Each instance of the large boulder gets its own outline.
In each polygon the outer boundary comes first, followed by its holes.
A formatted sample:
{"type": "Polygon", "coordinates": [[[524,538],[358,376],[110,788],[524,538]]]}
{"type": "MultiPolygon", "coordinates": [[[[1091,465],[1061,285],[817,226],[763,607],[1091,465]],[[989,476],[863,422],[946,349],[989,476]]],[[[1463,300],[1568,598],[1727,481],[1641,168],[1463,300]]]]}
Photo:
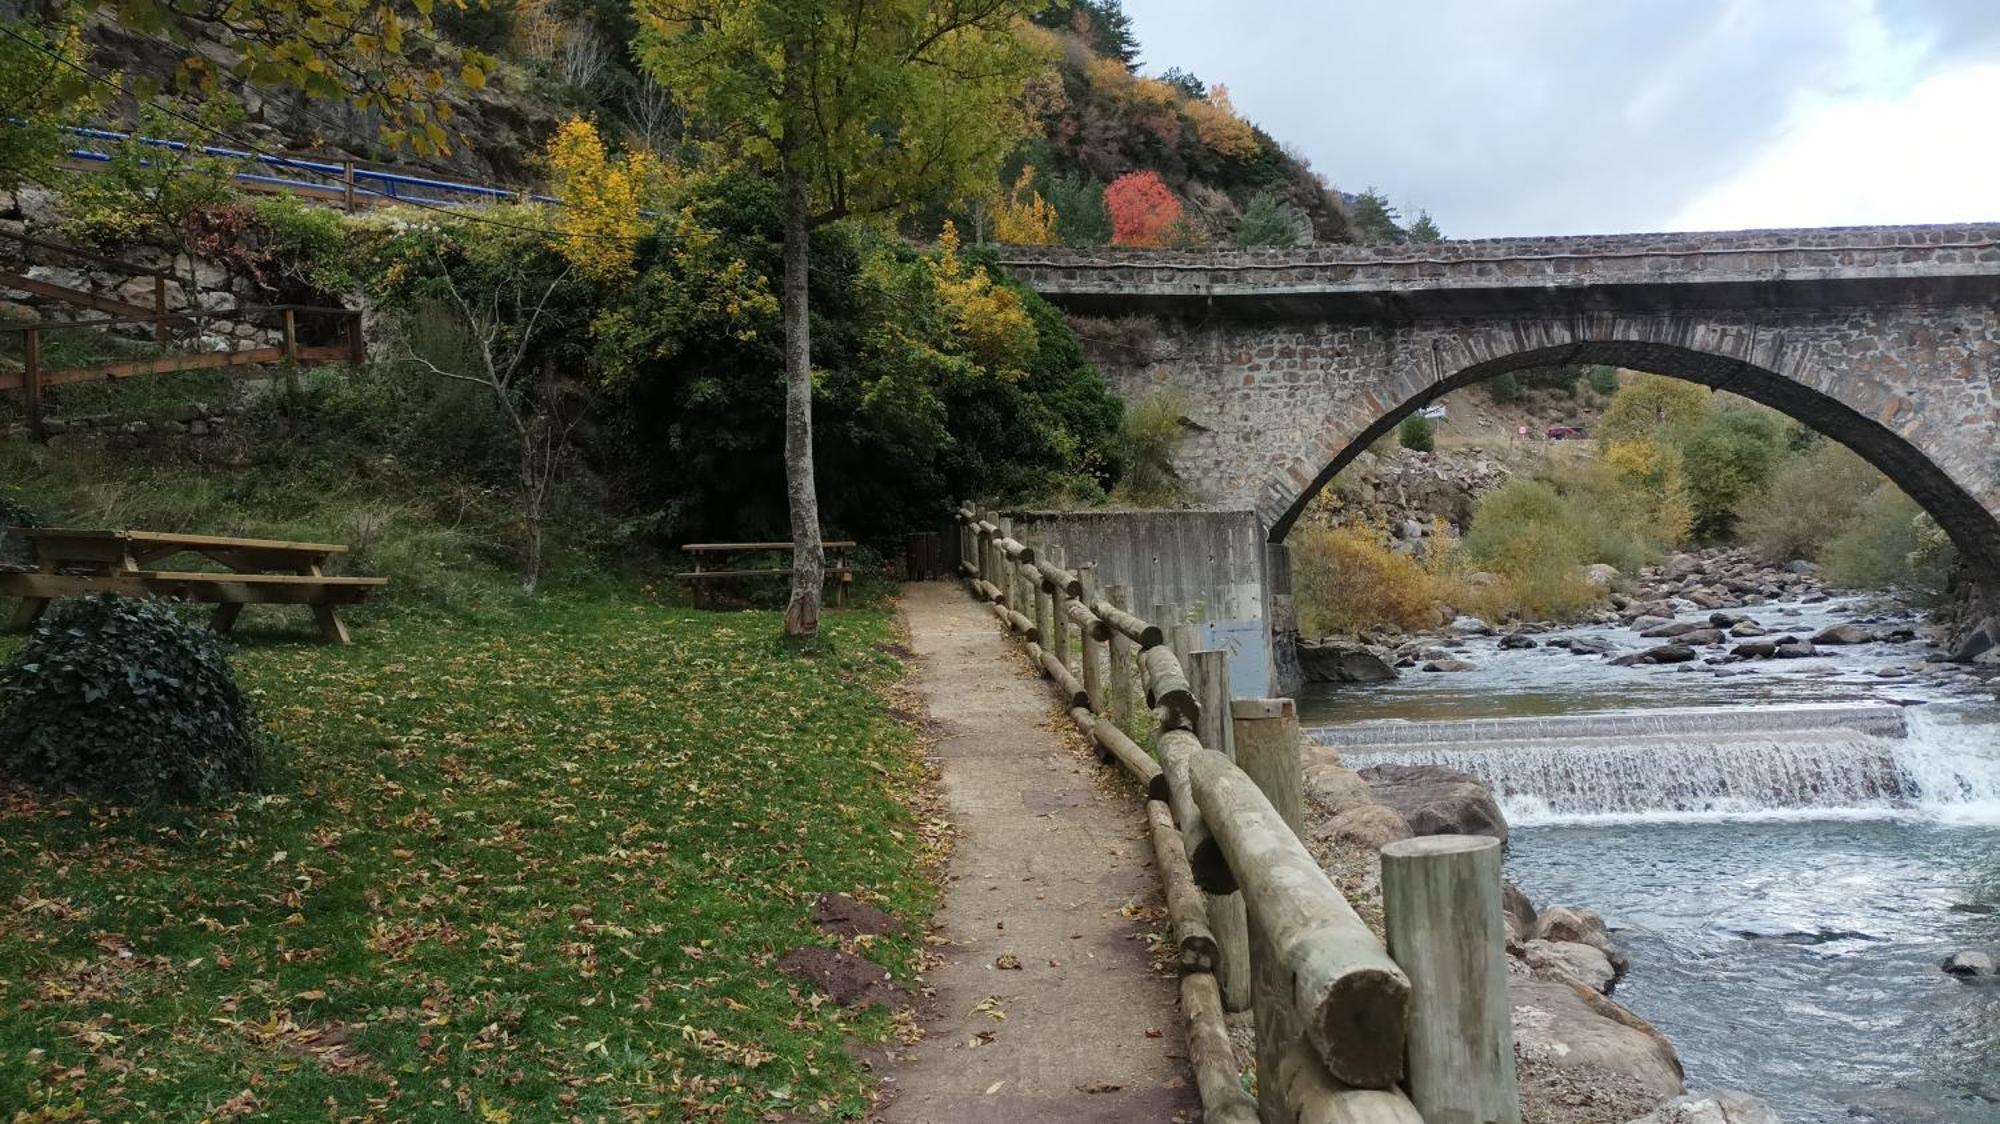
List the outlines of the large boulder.
{"type": "Polygon", "coordinates": [[[1646,1115],[1634,1120],[1628,1124],[1779,1124],[1779,1118],[1764,1102],[1747,1093],[1734,1090],[1690,1093],[1673,1098],[1646,1115]]]}
{"type": "Polygon", "coordinates": [[[1525,941],[1532,935],[1538,918],[1538,913],[1530,898],[1519,886],[1509,880],[1503,880],[1502,887],[1503,916],[1511,939],[1515,941],[1525,941]]]}
{"type": "Polygon", "coordinates": [[[1586,1082],[1595,1073],[1611,1073],[1637,1084],[1653,1102],[1684,1093],[1684,1075],[1677,1055],[1667,1039],[1638,1016],[1584,987],[1557,980],[1513,976],[1507,981],[1517,1055],[1526,1063],[1565,1071],[1586,1082]]]}
{"type": "Polygon", "coordinates": [[[1300,642],[1296,648],[1302,673],[1308,682],[1355,683],[1380,683],[1398,678],[1395,669],[1379,655],[1364,645],[1347,641],[1324,640],[1315,642],[1300,642]]]}
{"type": "Polygon", "coordinates": [[[1509,829],[1504,816],[1487,785],[1467,774],[1439,766],[1382,765],[1360,770],[1359,775],[1370,784],[1375,799],[1401,815],[1412,833],[1419,836],[1449,834],[1486,835],[1506,841],[1509,829]]]}
{"type": "Polygon", "coordinates": [[[1832,646],[1865,644],[1875,639],[1873,631],[1865,626],[1852,622],[1829,626],[1813,635],[1810,642],[1816,645],[1828,645],[1832,646]]]}
{"type": "Polygon", "coordinates": [[[1610,938],[1602,917],[1593,911],[1555,906],[1540,912],[1532,934],[1534,939],[1547,942],[1585,944],[1603,953],[1620,978],[1628,968],[1630,959],[1610,938]]]}
{"type": "Polygon", "coordinates": [[[1578,942],[1562,942],[1534,939],[1524,942],[1523,959],[1534,968],[1573,979],[1601,994],[1608,994],[1616,983],[1619,974],[1603,951],[1591,945],[1578,942]]]}
{"type": "Polygon", "coordinates": [[[1372,853],[1389,843],[1412,837],[1409,825],[1401,815],[1391,808],[1379,803],[1364,803],[1352,807],[1330,818],[1318,829],[1320,834],[1332,840],[1357,846],[1372,853]]]}
{"type": "Polygon", "coordinates": [[[1477,666],[1469,661],[1456,658],[1441,658],[1431,660],[1423,665],[1422,671],[1438,673],[1461,672],[1476,670],[1477,666]]]}
{"type": "Polygon", "coordinates": [[[1697,622],[1673,620],[1646,629],[1641,632],[1641,637],[1662,639],[1678,637],[1704,627],[1697,622]]]}

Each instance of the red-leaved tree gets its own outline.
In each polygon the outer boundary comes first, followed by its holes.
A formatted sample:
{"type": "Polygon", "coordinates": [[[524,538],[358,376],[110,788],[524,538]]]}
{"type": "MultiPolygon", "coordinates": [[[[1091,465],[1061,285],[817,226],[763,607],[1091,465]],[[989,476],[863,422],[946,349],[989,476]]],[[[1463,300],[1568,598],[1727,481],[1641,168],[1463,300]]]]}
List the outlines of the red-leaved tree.
{"type": "Polygon", "coordinates": [[[1182,214],[1181,203],[1166,186],[1156,171],[1144,170],[1128,173],[1112,181],[1104,190],[1104,200],[1113,228],[1113,242],[1118,245],[1151,246],[1161,245],[1182,214]]]}

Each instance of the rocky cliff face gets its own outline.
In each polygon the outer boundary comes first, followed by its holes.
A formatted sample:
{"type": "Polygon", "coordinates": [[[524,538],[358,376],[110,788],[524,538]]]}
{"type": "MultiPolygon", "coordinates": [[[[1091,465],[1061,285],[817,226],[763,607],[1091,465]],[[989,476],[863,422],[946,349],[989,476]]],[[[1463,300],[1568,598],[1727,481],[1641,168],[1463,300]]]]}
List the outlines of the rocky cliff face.
{"type": "Polygon", "coordinates": [[[1334,526],[1362,524],[1386,528],[1400,540],[1415,541],[1430,534],[1435,524],[1443,524],[1455,534],[1468,525],[1479,498],[1513,477],[1513,472],[1494,457],[1477,448],[1446,449],[1424,454],[1394,446],[1360,453],[1317,498],[1312,520],[1334,526]]]}

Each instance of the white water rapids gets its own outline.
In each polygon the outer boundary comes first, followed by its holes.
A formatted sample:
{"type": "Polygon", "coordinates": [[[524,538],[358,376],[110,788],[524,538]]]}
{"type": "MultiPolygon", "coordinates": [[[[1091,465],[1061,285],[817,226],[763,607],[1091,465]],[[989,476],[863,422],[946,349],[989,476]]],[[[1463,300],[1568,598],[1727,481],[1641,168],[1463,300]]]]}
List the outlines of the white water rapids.
{"type": "Polygon", "coordinates": [[[2000,757],[1988,745],[1991,727],[1966,727],[1925,713],[1926,707],[1856,706],[1667,709],[1548,718],[1517,718],[1438,722],[1369,722],[1308,730],[1314,740],[1336,747],[1353,768],[1380,764],[1439,765],[1472,774],[1492,786],[1510,822],[1518,826],[1626,820],[1841,818],[1919,816],[1951,822],[2000,824],[2000,757]]]}

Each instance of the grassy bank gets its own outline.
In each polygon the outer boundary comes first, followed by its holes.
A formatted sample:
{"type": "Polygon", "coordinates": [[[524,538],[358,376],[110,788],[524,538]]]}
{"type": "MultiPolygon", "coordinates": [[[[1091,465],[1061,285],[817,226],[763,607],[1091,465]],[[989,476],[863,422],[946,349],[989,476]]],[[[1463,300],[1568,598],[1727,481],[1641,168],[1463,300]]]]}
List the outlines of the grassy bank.
{"type": "Polygon", "coordinates": [[[774,614],[695,615],[630,597],[559,598],[491,610],[467,622],[402,615],[359,631],[353,648],[331,649],[249,631],[235,661],[269,728],[286,742],[265,791],[199,810],[121,810],[0,788],[0,1044],[0,1115],[19,1120],[256,1118],[282,1120],[760,1119],[767,1113],[856,1114],[865,1102],[865,1078],[847,1045],[896,1033],[887,1014],[845,1012],[778,976],[773,962],[793,946],[831,943],[807,917],[818,891],[848,891],[906,917],[903,930],[864,949],[878,963],[907,976],[933,896],[925,839],[910,809],[924,776],[916,737],[885,701],[900,672],[885,612],[830,616],[825,651],[802,657],[780,651],[774,614]]]}

